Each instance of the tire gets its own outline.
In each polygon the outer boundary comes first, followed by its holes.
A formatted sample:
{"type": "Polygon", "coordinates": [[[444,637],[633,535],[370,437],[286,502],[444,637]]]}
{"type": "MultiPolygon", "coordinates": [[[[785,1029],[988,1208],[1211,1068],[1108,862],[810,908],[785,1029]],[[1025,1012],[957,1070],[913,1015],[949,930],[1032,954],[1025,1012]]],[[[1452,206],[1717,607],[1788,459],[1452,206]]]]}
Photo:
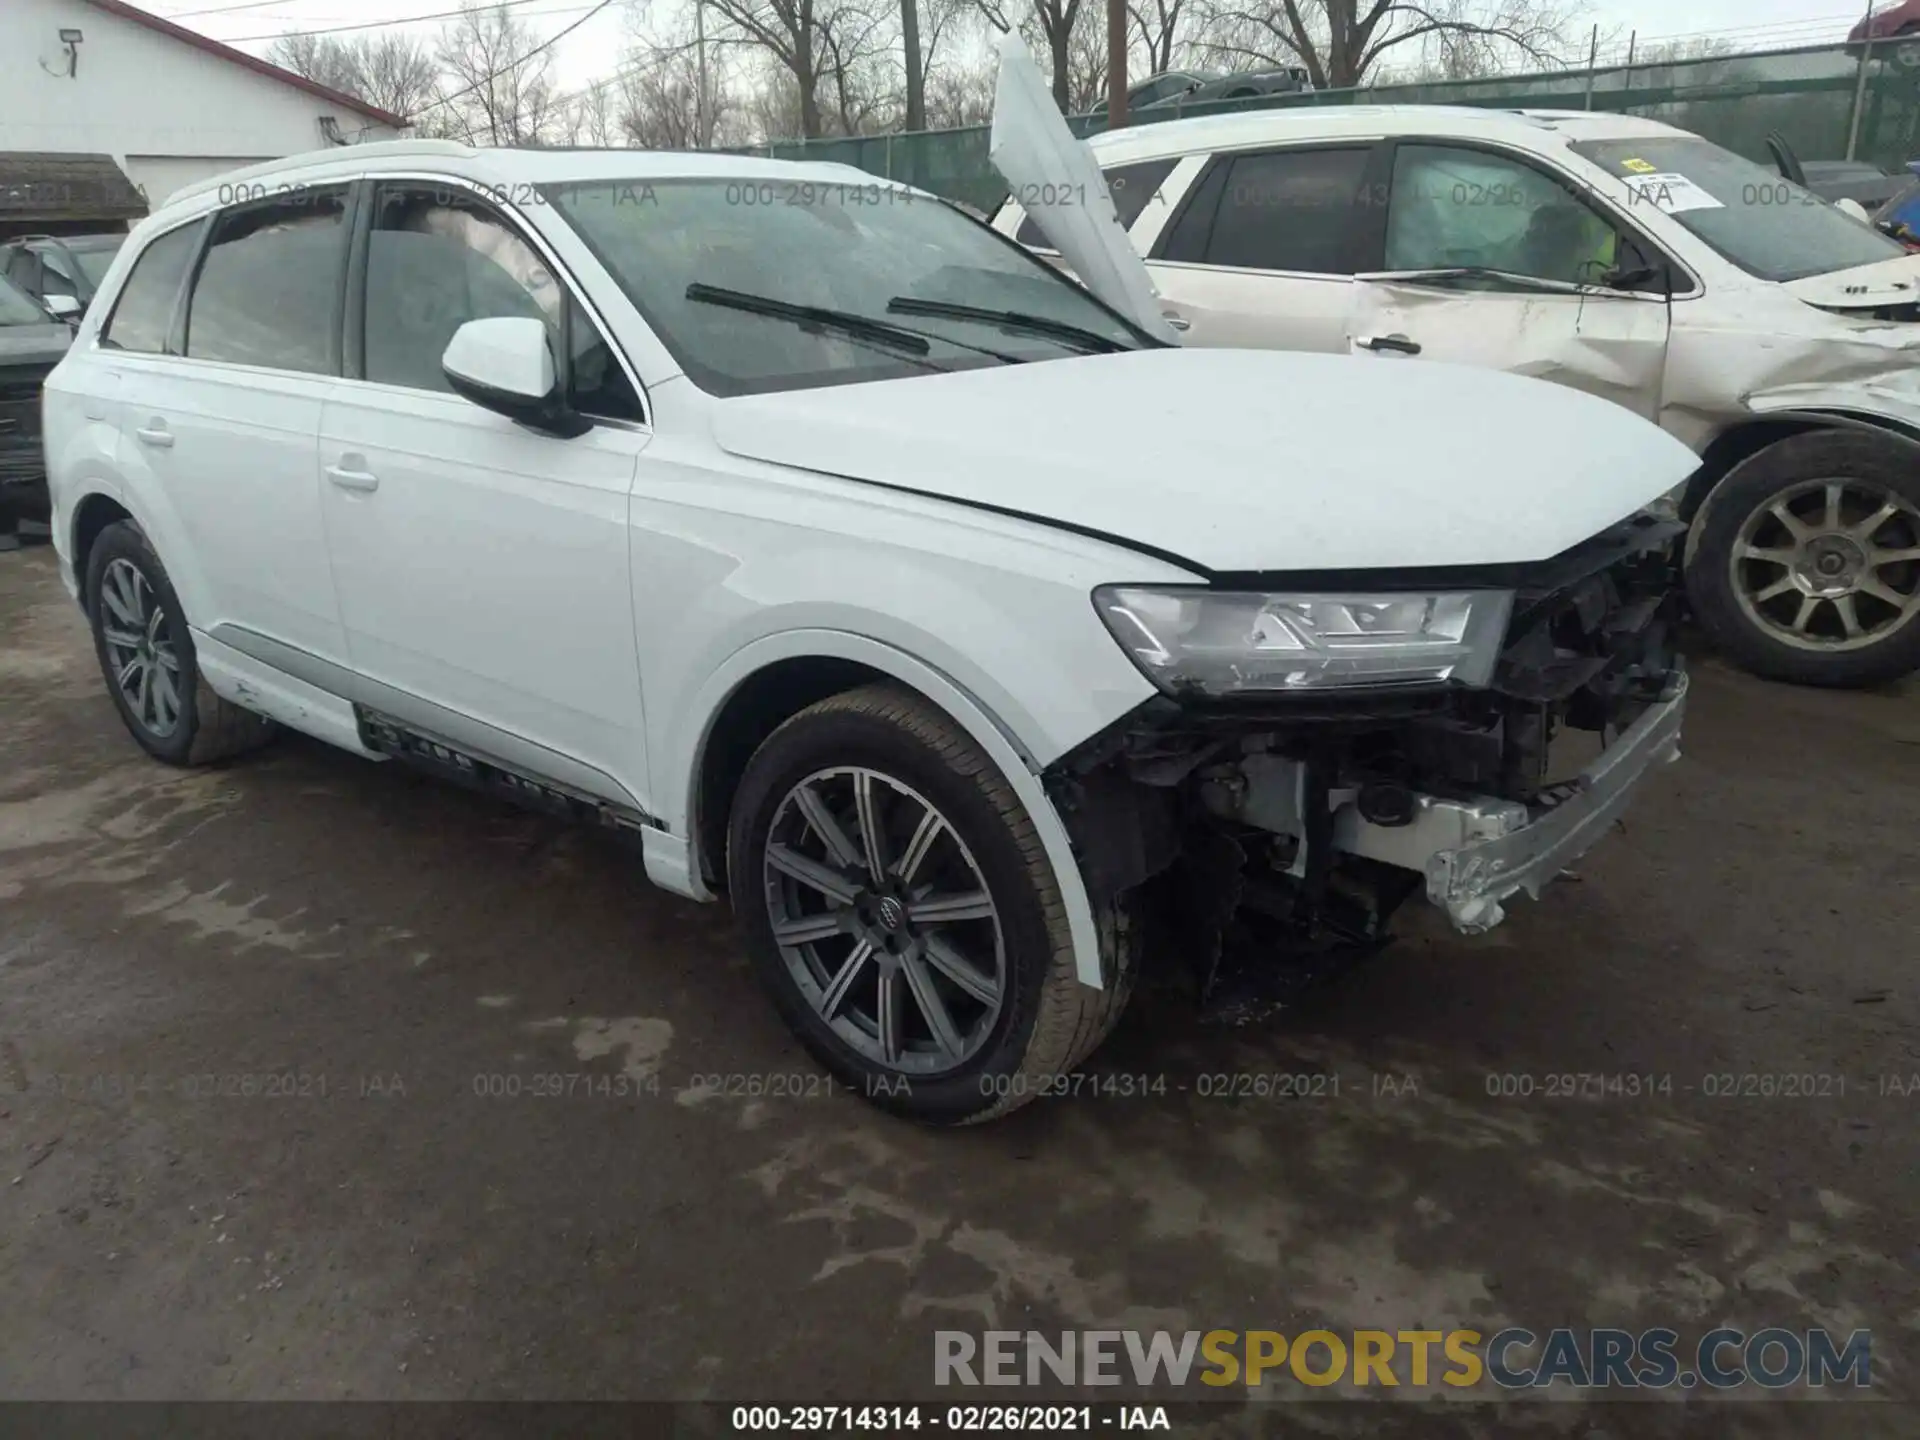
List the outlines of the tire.
{"type": "Polygon", "coordinates": [[[1686,568],[1688,594],[1702,626],[1736,662],[1762,677],[1811,686],[1858,687],[1890,682],[1920,667],[1920,453],[1875,436],[1848,431],[1818,431],[1781,440],[1739,464],[1716,485],[1696,518],[1686,568]],[[1841,498],[1837,524],[1830,504],[1835,486],[1841,498]],[[1883,520],[1861,531],[1884,506],[1893,507],[1883,520]],[[1782,512],[1803,532],[1796,538],[1782,512]],[[1878,560],[1890,553],[1915,557],[1878,560]],[[1782,559],[1757,558],[1768,551],[1782,559]]]}
{"type": "Polygon", "coordinates": [[[272,737],[272,723],[217,696],[200,675],[189,625],[165,570],[141,529],[131,521],[119,521],[102,530],[88,557],[84,592],[97,655],[108,692],[133,738],[154,758],[179,767],[203,765],[253,749],[272,737]],[[134,647],[148,675],[144,701],[128,695],[118,679],[131,653],[121,639],[139,633],[148,643],[134,647]],[[165,700],[170,690],[173,702],[170,714],[165,700]]]}
{"type": "Polygon", "coordinates": [[[1077,980],[1063,900],[1031,820],[995,766],[960,728],[924,698],[892,685],[874,685],[827,698],[788,720],[754,753],[738,787],[729,829],[728,882],[758,976],[794,1033],[830,1072],[884,1110],[936,1125],[978,1122],[1004,1114],[1035,1098],[1087,1057],[1114,1027],[1130,993],[1137,965],[1131,917],[1118,905],[1098,912],[1106,986],[1096,991],[1077,980]],[[836,897],[791,874],[794,853],[827,868],[836,897]],[[890,1052],[882,1042],[882,986],[891,987],[897,1043],[890,1052]],[[872,828],[882,833],[881,884],[874,883],[865,840],[872,828]],[[945,899],[957,918],[925,922],[909,908],[945,899]],[[946,1022],[946,1045],[917,988],[931,984],[946,1022]],[[924,848],[913,845],[930,812],[945,823],[924,848]],[[985,894],[993,916],[962,915],[957,907],[985,894]],[[776,915],[792,936],[827,931],[784,947],[775,935],[776,915]],[[966,959],[970,989],[955,981],[954,956],[966,959]],[[817,820],[823,810],[840,850],[817,820]],[[856,798],[864,783],[873,803],[856,798]]]}

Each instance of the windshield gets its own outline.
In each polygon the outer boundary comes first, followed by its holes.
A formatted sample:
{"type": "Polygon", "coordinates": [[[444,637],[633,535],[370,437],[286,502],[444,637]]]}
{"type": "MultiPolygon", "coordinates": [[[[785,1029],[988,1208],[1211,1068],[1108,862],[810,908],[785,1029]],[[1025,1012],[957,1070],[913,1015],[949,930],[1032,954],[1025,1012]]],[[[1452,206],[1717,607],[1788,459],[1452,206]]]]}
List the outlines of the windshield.
{"type": "Polygon", "coordinates": [[[46,325],[54,323],[52,317],[38,304],[3,275],[0,275],[0,325],[10,326],[27,325],[46,325]]]}
{"type": "Polygon", "coordinates": [[[1907,253],[1900,245],[1772,171],[1695,136],[1656,137],[1575,143],[1573,150],[1633,186],[1642,202],[1666,212],[1733,264],[1762,279],[1785,282],[1900,258],[1907,253]]]}
{"type": "Polygon", "coordinates": [[[69,251],[91,287],[97,288],[105,277],[112,264],[122,241],[116,240],[113,244],[90,246],[86,248],[72,247],[69,251]]]}
{"type": "Polygon", "coordinates": [[[542,195],[574,225],[696,385],[721,396],[813,387],[1061,357],[1146,343],[1133,328],[1050,267],[940,201],[878,183],[702,178],[542,186],[542,195]],[[828,320],[799,311],[836,312],[828,320]]]}

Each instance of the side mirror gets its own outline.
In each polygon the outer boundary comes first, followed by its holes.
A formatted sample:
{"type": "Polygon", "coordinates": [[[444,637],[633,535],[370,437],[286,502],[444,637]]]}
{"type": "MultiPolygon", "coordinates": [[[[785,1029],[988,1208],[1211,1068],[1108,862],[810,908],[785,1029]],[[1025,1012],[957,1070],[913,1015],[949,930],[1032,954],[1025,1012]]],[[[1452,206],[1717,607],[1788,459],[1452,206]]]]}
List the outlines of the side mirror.
{"type": "Polygon", "coordinates": [[[43,296],[43,305],[55,317],[63,320],[77,318],[84,308],[75,296],[61,293],[48,293],[43,296]]]}
{"type": "Polygon", "coordinates": [[[496,317],[467,321],[458,328],[442,355],[442,370],[453,390],[472,402],[535,430],[565,438],[582,434],[591,426],[568,407],[561,389],[545,324],[535,318],[496,317]]]}
{"type": "Polygon", "coordinates": [[[1611,289],[1637,291],[1649,290],[1658,294],[1671,294],[1671,276],[1664,264],[1657,264],[1649,259],[1638,244],[1630,237],[1622,236],[1616,252],[1616,266],[1602,278],[1602,283],[1611,289]]]}
{"type": "Polygon", "coordinates": [[[1871,224],[1871,216],[1864,206],[1859,202],[1850,198],[1842,198],[1833,202],[1835,207],[1860,222],[1866,224],[1871,224]]]}

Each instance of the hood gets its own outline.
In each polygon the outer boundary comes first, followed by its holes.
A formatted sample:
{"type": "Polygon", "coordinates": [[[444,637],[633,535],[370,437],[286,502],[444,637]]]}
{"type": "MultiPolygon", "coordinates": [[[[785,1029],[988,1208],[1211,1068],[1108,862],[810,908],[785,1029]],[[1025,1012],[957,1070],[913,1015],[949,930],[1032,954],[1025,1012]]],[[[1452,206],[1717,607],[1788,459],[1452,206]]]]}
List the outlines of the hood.
{"type": "Polygon", "coordinates": [[[1698,464],[1688,447],[1624,408],[1580,391],[1495,371],[1433,363],[1398,365],[1348,357],[1273,351],[1154,349],[721,400],[714,405],[714,440],[730,454],[942,497],[1101,534],[1205,572],[1366,569],[1518,563],[1548,559],[1636,511],[1682,483],[1698,464]]]}
{"type": "Polygon", "coordinates": [[[50,366],[62,358],[71,344],[72,332],[65,322],[51,319],[44,323],[0,325],[0,366],[41,364],[50,366]]]}
{"type": "Polygon", "coordinates": [[[990,138],[989,159],[1083,285],[1104,302],[1159,340],[1177,344],[1177,334],[1167,325],[1146,268],[1121,226],[1099,169],[1087,147],[1071,133],[1019,37],[1009,32],[1000,42],[1000,60],[990,138]]]}
{"type": "Polygon", "coordinates": [[[1920,303],[1920,255],[1903,255],[1873,264],[1787,282],[1784,287],[1797,298],[1809,304],[1832,310],[1878,309],[1894,305],[1920,303]]]}

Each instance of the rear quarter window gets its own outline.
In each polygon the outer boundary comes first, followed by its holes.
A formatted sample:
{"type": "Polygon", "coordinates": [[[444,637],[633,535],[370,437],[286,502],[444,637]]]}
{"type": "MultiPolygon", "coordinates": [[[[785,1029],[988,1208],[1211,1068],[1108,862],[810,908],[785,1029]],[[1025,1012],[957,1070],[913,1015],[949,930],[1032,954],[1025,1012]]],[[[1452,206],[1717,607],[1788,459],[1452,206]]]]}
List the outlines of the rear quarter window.
{"type": "Polygon", "coordinates": [[[138,353],[166,353],[173,316],[184,276],[197,250],[204,222],[194,222],[172,230],[152,241],[137,258],[102,331],[101,344],[105,347],[138,353]]]}

